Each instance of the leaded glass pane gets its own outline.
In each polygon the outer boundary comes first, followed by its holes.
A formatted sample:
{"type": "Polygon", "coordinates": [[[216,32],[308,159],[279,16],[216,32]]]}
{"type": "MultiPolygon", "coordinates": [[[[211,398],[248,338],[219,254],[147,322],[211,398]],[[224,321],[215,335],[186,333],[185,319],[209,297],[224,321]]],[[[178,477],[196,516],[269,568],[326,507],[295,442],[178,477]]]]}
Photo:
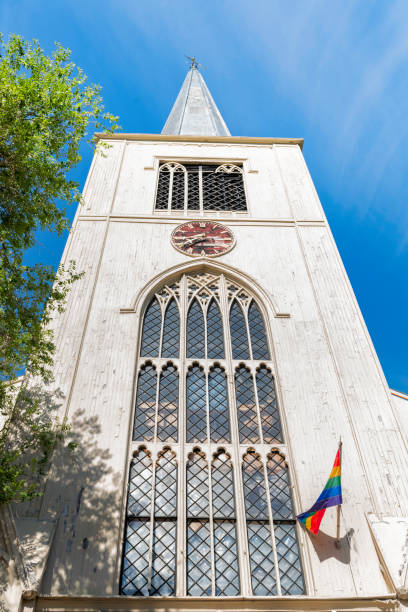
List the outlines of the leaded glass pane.
{"type": "Polygon", "coordinates": [[[210,370],[208,378],[209,409],[211,441],[216,442],[230,442],[230,435],[229,412],[226,377],[225,373],[221,367],[217,366],[210,370]]]}
{"type": "Polygon", "coordinates": [[[266,492],[265,482],[262,462],[258,454],[252,451],[248,451],[244,456],[242,468],[243,474],[244,493],[246,513],[247,519],[268,519],[266,492]]]}
{"type": "Polygon", "coordinates": [[[155,487],[155,517],[175,517],[177,504],[177,466],[174,454],[169,448],[163,453],[161,453],[157,461],[155,487]]]}
{"type": "Polygon", "coordinates": [[[291,492],[288,472],[285,463],[284,458],[278,453],[272,453],[268,456],[267,469],[268,479],[273,518],[276,519],[295,519],[292,506],[291,492]]]}
{"type": "Polygon", "coordinates": [[[204,320],[203,312],[199,303],[194,299],[188,311],[187,324],[187,358],[205,358],[204,320]]]}
{"type": "Polygon", "coordinates": [[[178,438],[177,425],[178,417],[179,383],[177,370],[173,365],[169,365],[164,368],[160,378],[160,386],[158,410],[157,439],[164,442],[176,442],[178,438]]]}
{"type": "Polygon", "coordinates": [[[175,594],[176,556],[176,524],[175,520],[162,520],[154,522],[153,547],[152,572],[150,595],[170,596],[175,594]]]}
{"type": "Polygon", "coordinates": [[[187,376],[186,393],[187,425],[187,442],[193,442],[206,441],[207,437],[206,391],[206,386],[205,375],[202,369],[198,366],[193,366],[189,371],[187,376]]]}
{"type": "Polygon", "coordinates": [[[257,371],[256,378],[258,397],[264,443],[282,442],[282,436],[280,419],[277,401],[274,379],[270,371],[264,365],[257,371]]]}
{"type": "Polygon", "coordinates": [[[207,311],[207,354],[209,359],[224,359],[224,346],[223,329],[220,311],[218,306],[214,299],[212,300],[207,311]]]}
{"type": "Polygon", "coordinates": [[[160,169],[159,175],[157,192],[156,201],[156,210],[167,210],[168,208],[169,183],[170,181],[170,172],[168,168],[164,167],[160,169]]]}
{"type": "Polygon", "coordinates": [[[169,303],[165,312],[163,334],[161,357],[166,358],[170,357],[174,358],[178,358],[179,354],[179,332],[180,328],[179,315],[179,310],[176,302],[173,298],[169,303]]]}
{"type": "Polygon", "coordinates": [[[243,312],[239,304],[234,300],[230,310],[230,327],[232,350],[233,359],[248,359],[250,358],[248,346],[248,342],[246,326],[243,312]]]}
{"type": "Polygon", "coordinates": [[[187,465],[187,517],[208,517],[209,513],[208,471],[207,462],[203,454],[199,452],[195,452],[190,455],[187,465]]]}
{"type": "Polygon", "coordinates": [[[240,590],[239,571],[237,553],[236,526],[234,522],[224,521],[214,521],[214,541],[215,563],[215,596],[232,596],[240,594],[240,590]]]}
{"type": "Polygon", "coordinates": [[[159,353],[160,336],[162,316],[160,306],[156,298],[154,297],[146,310],[144,318],[142,339],[141,346],[141,357],[158,357],[159,353]]]}
{"type": "Polygon", "coordinates": [[[298,595],[303,594],[305,590],[299,553],[296,531],[296,527],[294,523],[287,524],[283,523],[275,525],[275,537],[277,552],[281,589],[283,595],[298,595]]]}
{"type": "Polygon", "coordinates": [[[277,595],[274,562],[273,552],[270,532],[268,523],[262,522],[248,522],[247,527],[249,547],[251,579],[253,595],[260,596],[264,596],[277,595]]]}
{"type": "Polygon", "coordinates": [[[236,399],[238,414],[239,434],[241,443],[254,443],[259,442],[259,432],[257,411],[254,392],[253,379],[249,370],[244,365],[236,370],[235,379],[235,383],[236,399]]]}
{"type": "Polygon", "coordinates": [[[127,595],[148,595],[147,587],[148,583],[148,553],[150,530],[151,497],[152,477],[152,462],[146,450],[140,450],[131,463],[129,478],[129,486],[127,506],[127,519],[123,560],[121,584],[121,593],[127,595]]]}
{"type": "Polygon", "coordinates": [[[150,517],[151,507],[152,466],[151,459],[146,450],[140,450],[137,455],[132,461],[130,469],[128,498],[127,507],[127,512],[128,516],[145,517],[150,517]]]}
{"type": "Polygon", "coordinates": [[[121,594],[128,596],[145,596],[149,595],[148,588],[149,543],[150,528],[150,524],[148,520],[140,520],[134,519],[127,522],[126,528],[123,560],[121,582],[121,594]]]}
{"type": "Polygon", "coordinates": [[[155,368],[151,365],[147,365],[141,369],[139,374],[136,401],[133,436],[133,440],[142,440],[149,441],[154,439],[154,428],[156,401],[156,389],[157,381],[155,368]]]}
{"type": "Polygon", "coordinates": [[[253,359],[265,360],[269,360],[270,358],[264,323],[263,318],[256,303],[252,300],[248,313],[248,321],[251,339],[252,347],[253,359]]]}
{"type": "Polygon", "coordinates": [[[210,596],[212,586],[211,581],[210,540],[210,534],[208,521],[202,520],[189,520],[187,526],[187,595],[198,596],[210,596]]]}
{"type": "Polygon", "coordinates": [[[231,462],[227,454],[223,452],[215,457],[212,464],[211,476],[212,480],[212,492],[213,514],[214,518],[235,518],[235,507],[234,490],[232,468],[231,462]]]}
{"type": "Polygon", "coordinates": [[[185,186],[185,173],[182,168],[175,168],[173,175],[173,182],[172,195],[171,210],[184,210],[185,186]]]}

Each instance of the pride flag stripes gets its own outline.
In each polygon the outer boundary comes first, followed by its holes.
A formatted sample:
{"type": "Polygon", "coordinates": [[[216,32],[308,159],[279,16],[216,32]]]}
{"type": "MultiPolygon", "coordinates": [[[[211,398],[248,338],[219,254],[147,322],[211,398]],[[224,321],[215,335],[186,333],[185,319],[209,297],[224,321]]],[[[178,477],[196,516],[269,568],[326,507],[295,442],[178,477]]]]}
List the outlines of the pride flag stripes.
{"type": "Polygon", "coordinates": [[[335,458],[334,464],[328,480],[321,494],[313,506],[307,511],[298,515],[297,518],[308,530],[315,534],[319,532],[320,524],[327,508],[340,505],[342,504],[341,477],[341,446],[340,446],[335,458]]]}

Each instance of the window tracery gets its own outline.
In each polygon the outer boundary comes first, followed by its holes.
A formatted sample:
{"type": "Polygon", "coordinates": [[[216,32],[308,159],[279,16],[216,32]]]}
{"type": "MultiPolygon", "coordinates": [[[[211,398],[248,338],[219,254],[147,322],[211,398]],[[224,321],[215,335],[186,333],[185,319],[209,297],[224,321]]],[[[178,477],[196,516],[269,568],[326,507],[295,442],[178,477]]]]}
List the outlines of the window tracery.
{"type": "Polygon", "coordinates": [[[183,275],[175,282],[164,286],[152,296],[144,312],[135,400],[133,456],[130,469],[121,583],[121,592],[126,595],[257,596],[296,595],[305,591],[297,541],[295,520],[274,376],[264,319],[259,306],[250,291],[222,275],[198,273],[183,275]]]}
{"type": "Polygon", "coordinates": [[[222,164],[183,164],[171,162],[160,164],[155,207],[155,211],[201,211],[247,211],[242,167],[230,163],[222,164]]]}

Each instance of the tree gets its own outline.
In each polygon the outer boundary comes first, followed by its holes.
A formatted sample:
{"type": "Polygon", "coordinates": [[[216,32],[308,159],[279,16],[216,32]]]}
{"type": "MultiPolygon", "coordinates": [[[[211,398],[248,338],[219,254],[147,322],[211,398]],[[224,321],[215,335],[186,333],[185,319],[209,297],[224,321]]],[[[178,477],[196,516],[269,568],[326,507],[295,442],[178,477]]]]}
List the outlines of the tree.
{"type": "Polygon", "coordinates": [[[66,296],[72,283],[80,276],[72,262],[56,271],[50,266],[39,264],[29,266],[24,263],[24,251],[35,244],[38,230],[48,230],[59,235],[69,227],[65,206],[81,201],[77,183],[69,179],[69,171],[81,161],[80,147],[85,138],[92,146],[100,146],[89,133],[102,130],[108,132],[117,128],[117,118],[103,110],[100,86],[87,84],[87,77],[70,59],[70,51],[57,44],[51,56],[46,55],[37,41],[26,41],[14,34],[6,42],[0,34],[0,426],[0,503],[30,499],[39,493],[38,476],[42,474],[57,443],[65,438],[67,423],[57,421],[45,404],[43,388],[51,379],[51,369],[55,347],[49,324],[54,313],[63,309],[66,296]]]}

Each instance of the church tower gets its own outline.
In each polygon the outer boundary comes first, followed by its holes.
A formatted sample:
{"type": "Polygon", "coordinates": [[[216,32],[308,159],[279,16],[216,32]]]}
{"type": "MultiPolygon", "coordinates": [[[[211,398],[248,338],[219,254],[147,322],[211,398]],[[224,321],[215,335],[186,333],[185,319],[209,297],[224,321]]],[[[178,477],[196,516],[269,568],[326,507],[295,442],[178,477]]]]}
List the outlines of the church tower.
{"type": "Polygon", "coordinates": [[[78,450],[56,457],[39,503],[11,511],[9,519],[21,540],[21,565],[27,569],[24,609],[53,610],[398,610],[407,587],[408,451],[402,415],[407,405],[403,395],[394,403],[302,154],[303,139],[231,136],[194,59],[161,134],[98,134],[109,146],[104,155],[95,155],[63,257],[85,273],[70,292],[67,308],[54,322],[57,349],[54,388],[49,390],[60,415],[69,417],[78,450]],[[296,515],[312,506],[326,482],[341,436],[343,443],[343,500],[339,543],[336,547],[336,509],[328,509],[319,535],[313,537],[296,522],[296,515]],[[37,559],[27,543],[29,533],[38,537],[37,559]]]}

